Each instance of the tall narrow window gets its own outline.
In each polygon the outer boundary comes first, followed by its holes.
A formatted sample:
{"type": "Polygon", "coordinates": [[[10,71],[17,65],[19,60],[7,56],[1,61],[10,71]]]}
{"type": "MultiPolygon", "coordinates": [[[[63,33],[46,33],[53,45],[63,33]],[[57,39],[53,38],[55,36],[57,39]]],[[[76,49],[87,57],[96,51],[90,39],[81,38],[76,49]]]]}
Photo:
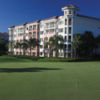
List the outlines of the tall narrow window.
{"type": "Polygon", "coordinates": [[[72,14],[72,12],[73,11],[69,10],[69,14],[72,14]]]}
{"type": "Polygon", "coordinates": [[[67,34],[67,26],[65,29],[65,34],[67,34]]]}
{"type": "Polygon", "coordinates": [[[67,12],[67,11],[64,12],[66,16],[67,12]]]}
{"type": "Polygon", "coordinates": [[[33,25],[33,30],[36,30],[36,25],[33,25]]]}
{"type": "Polygon", "coordinates": [[[67,25],[67,19],[65,19],[65,25],[67,25]]]}
{"type": "Polygon", "coordinates": [[[29,26],[29,30],[32,30],[32,26],[29,26]]]}
{"type": "Polygon", "coordinates": [[[33,38],[36,38],[36,32],[33,32],[33,38]]]}
{"type": "Polygon", "coordinates": [[[32,38],[32,34],[33,33],[29,32],[29,38],[32,38]]]}
{"type": "Polygon", "coordinates": [[[69,44],[68,47],[68,51],[71,51],[71,44],[69,44]]]}
{"type": "Polygon", "coordinates": [[[67,36],[65,36],[65,41],[67,41],[67,36]]]}
{"type": "Polygon", "coordinates": [[[68,37],[68,42],[71,42],[71,36],[68,37]]]}
{"type": "Polygon", "coordinates": [[[72,27],[69,27],[69,34],[73,33],[72,32],[72,27]]]}
{"type": "Polygon", "coordinates": [[[72,26],[72,19],[70,17],[68,22],[70,26],[71,24],[72,26]]]}

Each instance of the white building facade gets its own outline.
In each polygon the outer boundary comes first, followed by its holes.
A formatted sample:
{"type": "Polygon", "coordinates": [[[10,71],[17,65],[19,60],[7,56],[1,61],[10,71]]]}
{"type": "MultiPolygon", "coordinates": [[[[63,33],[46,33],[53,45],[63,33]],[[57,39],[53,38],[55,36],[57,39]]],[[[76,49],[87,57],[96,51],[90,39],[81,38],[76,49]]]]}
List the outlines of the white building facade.
{"type": "MultiPolygon", "coordinates": [[[[79,33],[84,33],[86,31],[90,31],[94,33],[94,36],[96,36],[100,35],[100,19],[98,18],[91,17],[77,14],[77,12],[79,9],[77,6],[73,5],[69,5],[67,6],[62,8],[62,11],[65,13],[61,16],[57,16],[43,20],[36,21],[31,23],[26,23],[21,25],[15,26],[10,27],[9,30],[9,41],[13,41],[15,42],[19,41],[20,42],[24,40],[29,40],[31,38],[35,38],[40,40],[40,45],[42,46],[34,48],[31,53],[32,56],[38,56],[42,57],[46,56],[49,57],[49,52],[43,52],[45,51],[44,47],[44,43],[48,41],[49,41],[50,37],[53,37],[55,35],[61,35],[64,39],[66,47],[65,50],[65,54],[62,50],[59,54],[59,57],[64,57],[64,54],[67,57],[71,57],[72,55],[72,51],[71,44],[73,40],[73,35],[79,33]]],[[[18,49],[14,49],[16,48],[9,47],[9,51],[10,53],[12,49],[14,51],[12,52],[16,55],[23,55],[23,48],[21,51],[18,49]]],[[[28,49],[25,54],[25,55],[29,55],[30,53],[30,51],[28,49]]],[[[55,56],[55,54],[52,55],[55,56]]]]}

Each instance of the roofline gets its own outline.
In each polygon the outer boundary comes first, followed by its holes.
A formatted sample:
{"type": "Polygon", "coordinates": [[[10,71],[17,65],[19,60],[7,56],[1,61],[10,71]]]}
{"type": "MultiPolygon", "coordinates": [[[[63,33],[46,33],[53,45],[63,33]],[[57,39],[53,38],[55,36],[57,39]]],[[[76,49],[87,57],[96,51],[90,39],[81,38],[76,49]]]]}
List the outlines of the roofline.
{"type": "Polygon", "coordinates": [[[100,18],[93,17],[84,15],[78,14],[77,15],[77,16],[86,18],[95,20],[99,20],[100,22],[100,18]]]}
{"type": "MultiPolygon", "coordinates": [[[[29,23],[26,23],[14,26],[8,27],[10,28],[14,28],[18,26],[22,26],[23,24],[23,26],[29,24],[35,23],[39,23],[39,22],[48,20],[55,19],[56,19],[62,16],[63,15],[59,16],[56,16],[45,19],[41,20],[34,21],[29,23]]],[[[100,22],[100,18],[93,17],[80,14],[77,14],[78,17],[82,17],[95,20],[99,20],[100,22]]]]}
{"type": "Polygon", "coordinates": [[[54,19],[56,19],[61,16],[53,16],[55,17],[46,18],[48,19],[39,20],[31,22],[18,25],[9,27],[9,28],[13,28],[19,26],[30,24],[34,23],[38,23],[42,21],[54,19]]]}
{"type": "Polygon", "coordinates": [[[49,20],[53,19],[56,19],[60,16],[53,16],[55,17],[51,17],[46,19],[40,20],[43,21],[49,20]]]}

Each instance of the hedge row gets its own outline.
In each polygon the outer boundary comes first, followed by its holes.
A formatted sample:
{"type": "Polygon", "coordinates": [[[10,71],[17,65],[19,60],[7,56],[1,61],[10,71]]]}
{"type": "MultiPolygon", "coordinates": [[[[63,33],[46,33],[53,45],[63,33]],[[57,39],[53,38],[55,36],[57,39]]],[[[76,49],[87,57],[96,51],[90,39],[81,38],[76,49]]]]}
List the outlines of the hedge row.
{"type": "Polygon", "coordinates": [[[33,61],[44,62],[74,62],[83,61],[87,61],[87,59],[81,58],[52,58],[42,57],[28,56],[21,56],[17,55],[19,56],[15,55],[12,55],[12,57],[14,57],[24,59],[29,59],[33,61]]]}

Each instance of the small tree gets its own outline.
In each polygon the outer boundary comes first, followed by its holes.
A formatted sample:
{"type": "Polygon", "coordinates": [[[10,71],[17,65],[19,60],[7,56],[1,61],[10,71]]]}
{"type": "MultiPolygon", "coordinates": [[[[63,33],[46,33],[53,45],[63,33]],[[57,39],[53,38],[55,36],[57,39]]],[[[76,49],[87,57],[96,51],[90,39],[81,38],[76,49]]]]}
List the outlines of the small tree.
{"type": "Polygon", "coordinates": [[[27,51],[28,47],[28,41],[24,40],[23,44],[22,42],[22,47],[24,50],[24,56],[26,51],[27,51]]]}
{"type": "Polygon", "coordinates": [[[35,46],[39,46],[39,40],[35,39],[36,38],[32,38],[30,39],[29,39],[28,43],[28,47],[30,50],[30,55],[31,57],[31,52],[32,48],[37,47],[35,46]]]}
{"type": "Polygon", "coordinates": [[[51,37],[49,41],[49,45],[51,49],[52,50],[56,52],[56,57],[58,57],[58,54],[59,50],[63,49],[64,41],[63,37],[62,36],[58,36],[56,35],[52,37],[51,37]]]}
{"type": "Polygon", "coordinates": [[[17,42],[14,47],[14,48],[19,49],[20,49],[20,55],[21,55],[22,43],[21,42],[17,42]]]}
{"type": "Polygon", "coordinates": [[[78,33],[79,34],[75,34],[74,37],[72,44],[73,51],[74,55],[74,57],[79,57],[79,49],[82,43],[82,39],[81,41],[82,37],[82,35],[78,33]]]}

